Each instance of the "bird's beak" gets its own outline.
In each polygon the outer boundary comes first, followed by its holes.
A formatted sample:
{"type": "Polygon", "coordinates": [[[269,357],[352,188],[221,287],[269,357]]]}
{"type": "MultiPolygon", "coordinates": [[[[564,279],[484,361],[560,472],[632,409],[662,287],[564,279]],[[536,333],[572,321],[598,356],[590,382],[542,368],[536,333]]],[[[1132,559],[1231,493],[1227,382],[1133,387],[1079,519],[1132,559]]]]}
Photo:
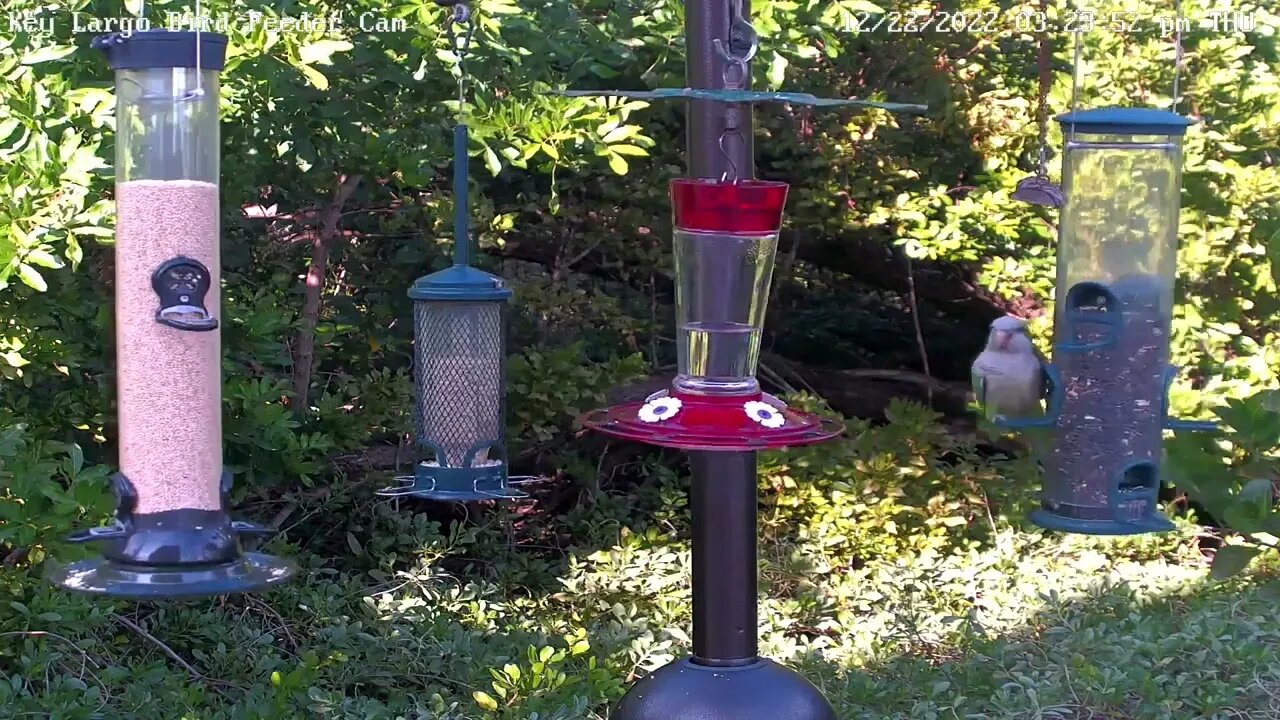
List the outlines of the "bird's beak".
{"type": "Polygon", "coordinates": [[[1002,350],[1008,350],[1013,334],[1009,331],[996,330],[995,333],[996,346],[1002,350]]]}

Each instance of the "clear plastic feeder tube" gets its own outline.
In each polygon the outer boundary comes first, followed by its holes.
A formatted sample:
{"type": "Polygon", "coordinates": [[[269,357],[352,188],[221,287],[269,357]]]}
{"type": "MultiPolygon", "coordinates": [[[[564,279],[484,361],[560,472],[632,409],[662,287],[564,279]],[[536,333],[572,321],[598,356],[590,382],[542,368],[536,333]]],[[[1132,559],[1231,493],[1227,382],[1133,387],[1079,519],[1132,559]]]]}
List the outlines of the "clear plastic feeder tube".
{"type": "Polygon", "coordinates": [[[115,302],[121,471],[138,492],[138,515],[181,509],[222,510],[221,351],[218,327],[220,297],[219,186],[219,76],[227,39],[220,35],[151,31],[116,40],[106,48],[117,71],[115,302]]]}
{"type": "Polygon", "coordinates": [[[777,182],[755,181],[722,182],[682,178],[671,182],[674,222],[673,249],[676,279],[678,373],[673,384],[676,391],[703,395],[745,395],[760,391],[756,373],[774,263],[788,184],[777,182]]]}
{"type": "Polygon", "coordinates": [[[1097,520],[1114,513],[1116,520],[1135,520],[1154,511],[1161,451],[1180,203],[1181,140],[1188,121],[1171,113],[1151,110],[1111,109],[1081,112],[1061,118],[1066,139],[1063,180],[1066,201],[1061,211],[1058,248],[1054,356],[1060,384],[1060,415],[1052,451],[1046,461],[1046,503],[1068,515],[1097,520]]]}

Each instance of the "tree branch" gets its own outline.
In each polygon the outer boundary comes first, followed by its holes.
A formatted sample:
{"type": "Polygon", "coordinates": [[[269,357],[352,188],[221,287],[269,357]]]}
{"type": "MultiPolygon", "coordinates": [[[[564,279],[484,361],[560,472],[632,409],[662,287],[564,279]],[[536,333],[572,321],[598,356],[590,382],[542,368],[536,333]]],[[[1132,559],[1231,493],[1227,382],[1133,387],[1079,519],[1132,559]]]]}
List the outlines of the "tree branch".
{"type": "Polygon", "coordinates": [[[362,175],[342,175],[331,202],[322,213],[318,230],[313,234],[311,262],[307,273],[302,316],[303,323],[296,336],[293,375],[293,408],[296,413],[305,413],[309,405],[309,394],[315,358],[315,333],[321,308],[328,261],[333,242],[338,235],[338,226],[344,206],[362,180],[362,175]]]}

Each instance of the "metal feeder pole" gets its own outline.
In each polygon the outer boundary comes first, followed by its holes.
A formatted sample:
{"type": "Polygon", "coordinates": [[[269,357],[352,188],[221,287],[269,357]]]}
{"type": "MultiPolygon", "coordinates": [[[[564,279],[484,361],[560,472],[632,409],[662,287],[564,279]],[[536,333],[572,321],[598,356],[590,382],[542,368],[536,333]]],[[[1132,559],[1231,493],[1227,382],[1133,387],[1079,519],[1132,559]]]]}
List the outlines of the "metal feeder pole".
{"type": "MultiPolygon", "coordinates": [[[[692,538],[693,662],[713,666],[745,665],[757,660],[757,506],[756,457],[754,452],[690,452],[693,475],[691,493],[692,538]]],[[[732,172],[742,179],[754,178],[752,114],[749,106],[691,100],[687,122],[688,176],[698,178],[718,178],[732,172]],[[719,143],[731,115],[738,130],[732,142],[719,143]]],[[[731,5],[729,0],[696,0],[686,3],[686,59],[687,85],[692,88],[725,89],[724,62],[713,45],[716,38],[730,47],[731,5]]],[[[750,17],[750,1],[742,0],[742,17],[750,17]]],[[[750,85],[748,73],[743,79],[744,90],[750,85]]]]}
{"type": "MultiPolygon", "coordinates": [[[[676,661],[645,676],[632,687],[613,712],[613,720],[835,720],[835,713],[818,688],[794,671],[758,655],[757,582],[757,497],[756,451],[691,451],[693,657],[676,661]]],[[[750,178],[754,176],[751,105],[691,100],[687,122],[688,173],[692,178],[750,178]]],[[[748,37],[732,37],[736,18],[749,18],[748,0],[689,0],[686,4],[687,84],[692,89],[726,90],[725,61],[716,47],[717,41],[737,58],[745,57],[741,45],[755,39],[748,25],[748,37]]],[[[745,89],[750,80],[744,63],[737,68],[742,75],[738,89],[745,89]]]]}
{"type": "Polygon", "coordinates": [[[725,667],[751,664],[758,659],[757,626],[757,512],[756,452],[691,452],[690,457],[693,472],[691,494],[692,538],[692,624],[693,662],[700,665],[725,667]]]}

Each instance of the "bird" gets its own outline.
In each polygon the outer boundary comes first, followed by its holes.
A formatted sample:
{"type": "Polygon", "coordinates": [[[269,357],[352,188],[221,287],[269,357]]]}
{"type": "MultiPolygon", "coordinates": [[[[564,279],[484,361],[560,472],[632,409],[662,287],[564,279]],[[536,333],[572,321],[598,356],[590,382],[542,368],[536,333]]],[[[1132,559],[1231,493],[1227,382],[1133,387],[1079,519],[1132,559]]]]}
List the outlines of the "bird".
{"type": "Polygon", "coordinates": [[[1025,321],[1014,316],[1005,316],[992,321],[985,349],[972,364],[971,377],[974,393],[986,416],[993,419],[999,416],[1012,420],[1042,416],[1044,412],[1041,401],[1045,393],[1045,362],[1027,332],[1025,321]]]}

